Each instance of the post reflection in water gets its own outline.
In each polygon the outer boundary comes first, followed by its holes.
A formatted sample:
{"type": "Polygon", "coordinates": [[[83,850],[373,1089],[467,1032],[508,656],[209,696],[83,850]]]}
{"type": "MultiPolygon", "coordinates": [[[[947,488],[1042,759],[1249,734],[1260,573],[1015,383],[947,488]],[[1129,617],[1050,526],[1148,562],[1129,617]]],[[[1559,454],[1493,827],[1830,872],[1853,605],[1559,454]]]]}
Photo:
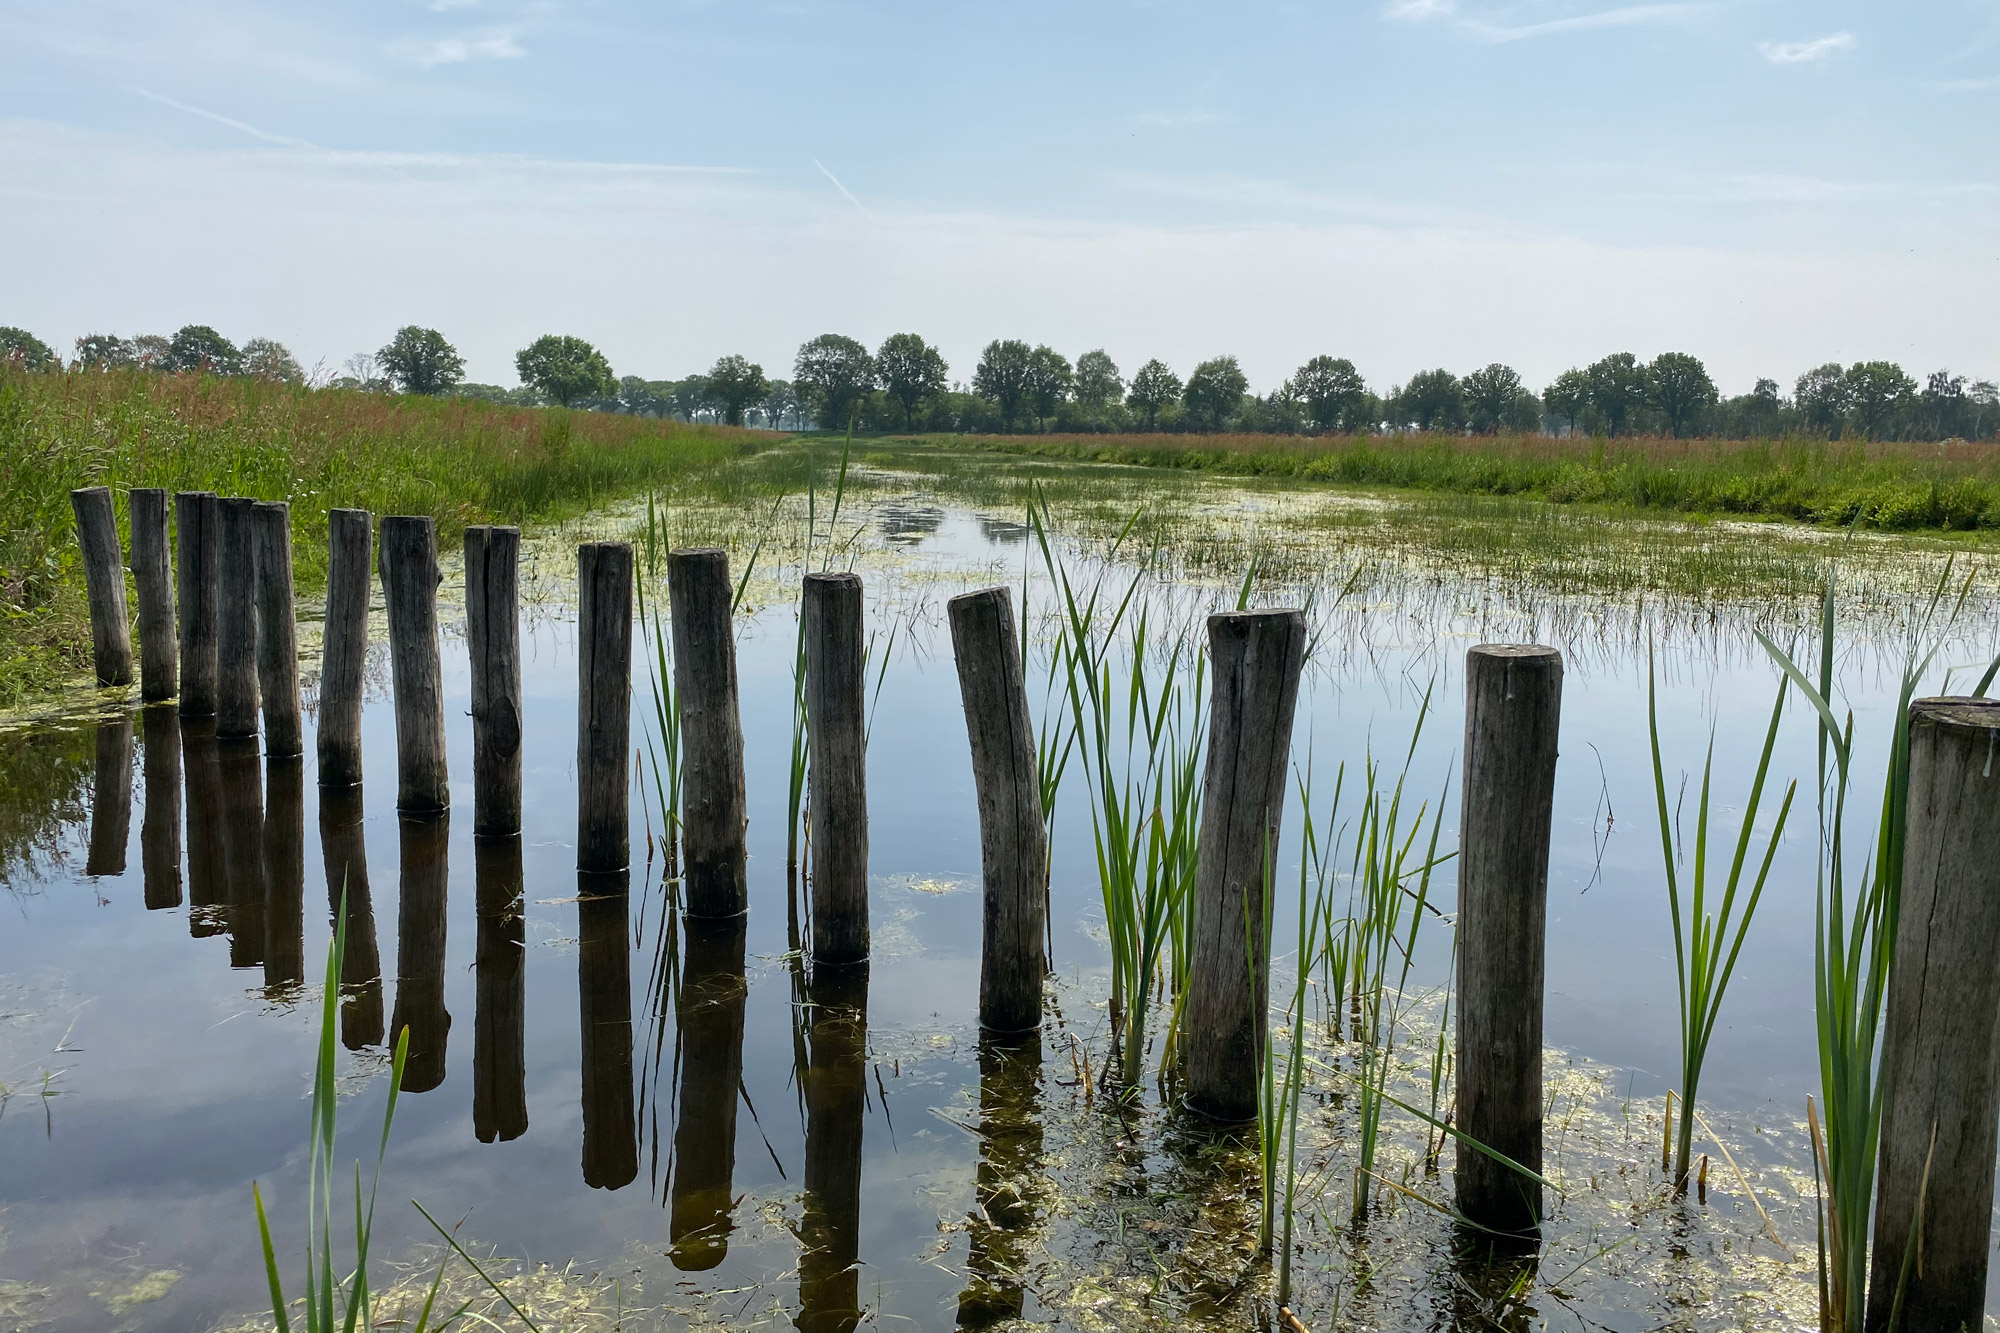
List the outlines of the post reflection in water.
{"type": "Polygon", "coordinates": [[[359,785],[320,788],[319,826],[329,903],[329,919],[337,923],[344,895],[346,906],[346,938],[341,973],[340,1038],[347,1050],[358,1050],[384,1042],[383,993],[378,941],[365,855],[363,788],[359,785]]]}
{"type": "Polygon", "coordinates": [[[866,1093],[866,1047],[869,968],[864,964],[816,969],[808,987],[808,1065],[805,1076],[806,1134],[797,1327],[804,1333],[846,1333],[861,1321],[858,1293],[859,1202],[866,1093]]]}
{"type": "Polygon", "coordinates": [[[726,1257],[731,1229],[737,1114],[742,1078],[744,1029],[747,988],[745,973],[747,921],[741,918],[685,921],[686,949],[676,1016],[680,1057],[679,1115],[674,1138],[674,1172],[671,1190],[670,1258],[681,1271],[702,1271],[715,1267],[726,1257]]]}
{"type": "Polygon", "coordinates": [[[265,889],[263,881],[263,771],[256,739],[219,740],[221,837],[226,885],[226,918],[230,939],[231,967],[257,967],[263,962],[265,926],[265,889]]]}
{"type": "Polygon", "coordinates": [[[144,902],[148,911],[177,907],[182,903],[181,840],[182,740],[177,706],[168,704],[150,706],[143,711],[143,754],[144,804],[140,839],[142,861],[144,902]]]}
{"type": "Polygon", "coordinates": [[[93,876],[120,876],[126,868],[126,850],[129,836],[133,766],[133,724],[129,714],[98,724],[95,737],[95,764],[89,837],[85,874],[93,876]]]}
{"type": "Polygon", "coordinates": [[[399,816],[400,878],[396,993],[390,1035],[392,1041],[407,1028],[409,1037],[403,1089],[414,1094],[432,1090],[444,1082],[450,1017],[445,1005],[445,968],[447,925],[449,816],[442,813],[420,817],[399,816]]]}
{"type": "Polygon", "coordinates": [[[525,932],[522,839],[518,836],[475,839],[477,919],[473,1121],[479,1142],[507,1141],[520,1137],[529,1127],[525,1094],[525,932]]]}
{"type": "Polygon", "coordinates": [[[1024,1291],[1019,1275],[1028,1258],[1041,1209],[1038,1200],[1043,1138],[1040,1099],[1043,1059],[1040,1030],[1029,1033],[982,1037],[979,1053],[980,1145],[967,1262],[970,1280],[959,1298],[958,1328],[981,1329],[1023,1317],[1024,1291]]]}
{"type": "Polygon", "coordinates": [[[1487,1232],[1456,1223],[1449,1257],[1450,1271],[1434,1278],[1436,1288],[1450,1292],[1448,1327],[1456,1333],[1525,1333],[1541,1323],[1532,1304],[1520,1295],[1530,1288],[1539,1269],[1539,1248],[1534,1238],[1487,1232]]]}
{"type": "Polygon", "coordinates": [[[265,893],[264,975],[267,996],[274,999],[289,996],[304,980],[303,907],[304,865],[304,762],[301,756],[270,758],[266,770],[266,811],[263,833],[263,874],[265,893]]]}
{"type": "Polygon", "coordinates": [[[220,759],[213,718],[182,719],[181,723],[187,810],[189,930],[195,938],[220,934],[228,893],[222,834],[220,759]]]}
{"type": "Polygon", "coordinates": [[[615,1190],[629,1184],[638,1174],[638,1149],[634,1097],[628,901],[629,872],[578,873],[580,1018],[584,1180],[589,1187],[615,1190]]]}

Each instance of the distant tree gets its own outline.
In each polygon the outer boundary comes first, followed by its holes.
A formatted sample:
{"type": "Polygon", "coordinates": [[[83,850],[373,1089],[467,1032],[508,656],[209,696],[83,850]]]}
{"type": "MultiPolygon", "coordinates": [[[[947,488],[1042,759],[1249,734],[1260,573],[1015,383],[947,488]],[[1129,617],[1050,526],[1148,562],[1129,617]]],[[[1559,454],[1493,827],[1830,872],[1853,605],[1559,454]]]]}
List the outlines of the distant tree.
{"type": "Polygon", "coordinates": [[[1198,423],[1205,423],[1210,430],[1221,430],[1226,421],[1238,408],[1247,389],[1247,380],[1234,355],[1226,355],[1199,363],[1189,377],[1182,398],[1191,417],[1198,423]]]}
{"type": "Polygon", "coordinates": [[[1965,376],[1955,376],[1942,369],[1929,375],[1919,399],[1918,409],[1924,431],[1932,439],[1942,439],[1966,434],[1962,424],[1967,414],[1967,382],[1965,376]]]}
{"type": "Polygon", "coordinates": [[[1572,434],[1576,431],[1578,420],[1590,402],[1590,381],[1587,372],[1574,368],[1559,374],[1542,395],[1543,402],[1550,413],[1563,419],[1572,434]]]}
{"type": "Polygon", "coordinates": [[[1299,434],[1307,421],[1305,404],[1292,380],[1287,380],[1276,389],[1261,398],[1251,396],[1244,399],[1238,422],[1242,429],[1271,434],[1299,434]]]}
{"type": "Polygon", "coordinates": [[[1541,399],[1526,387],[1519,387],[1501,417],[1501,426],[1508,431],[1523,434],[1536,433],[1541,430],[1544,410],[1541,399]]]}
{"type": "Polygon", "coordinates": [[[1354,409],[1367,392],[1365,381],[1350,360],[1321,354],[1313,358],[1299,368],[1290,382],[1294,393],[1301,403],[1307,419],[1317,431],[1325,431],[1354,426],[1354,409]]]}
{"type": "Polygon", "coordinates": [[[1846,373],[1852,414],[1868,439],[1877,439],[1898,413],[1907,407],[1916,394],[1916,384],[1898,365],[1886,361],[1856,362],[1846,373]]]}
{"type": "Polygon", "coordinates": [[[1058,406],[1069,396],[1074,382],[1074,373],[1067,358],[1046,345],[1037,345],[1029,355],[1025,388],[1026,398],[1033,411],[1038,429],[1043,421],[1055,414],[1058,406]]]}
{"type": "Polygon", "coordinates": [[[131,342],[114,334],[92,334],[77,338],[75,345],[75,360],[77,365],[91,369],[107,369],[135,364],[137,359],[136,350],[131,342]]]}
{"type": "Polygon", "coordinates": [[[1492,363],[1467,375],[1460,383],[1471,428],[1477,433],[1488,434],[1498,431],[1506,422],[1523,388],[1519,373],[1501,363],[1492,363]]]}
{"type": "Polygon", "coordinates": [[[53,349],[27,330],[9,326],[0,326],[0,362],[18,365],[30,370],[59,369],[60,361],[53,349]]]}
{"type": "Polygon", "coordinates": [[[1181,399],[1183,384],[1165,364],[1157,359],[1149,359],[1133,377],[1126,401],[1128,406],[1144,413],[1147,431],[1155,429],[1160,409],[1181,399]]]}
{"type": "Polygon", "coordinates": [[[983,351],[972,380],[973,393],[997,405],[1005,430],[1013,428],[1030,391],[1030,364],[1034,354],[1025,341],[1009,339],[991,341],[983,351]]]}
{"type": "Polygon", "coordinates": [[[1630,352],[1621,352],[1604,358],[1588,367],[1585,373],[1588,378],[1590,401],[1603,416],[1609,433],[1614,436],[1625,434],[1632,426],[1632,418],[1649,400],[1650,386],[1648,370],[1630,352]]]}
{"type": "Polygon", "coordinates": [[[347,358],[342,367],[342,374],[332,379],[329,387],[346,390],[374,393],[389,393],[393,387],[387,377],[383,374],[373,353],[359,352],[347,358]]]}
{"type": "Polygon", "coordinates": [[[446,396],[454,398],[468,399],[502,405],[511,405],[516,402],[515,393],[501,386],[471,382],[460,382],[452,387],[446,396]]]}
{"type": "Polygon", "coordinates": [[[517,373],[523,383],[548,400],[565,407],[583,398],[614,395],[617,391],[617,381],[607,360],[601,352],[585,340],[573,336],[548,334],[516,353],[517,373]]]}
{"type": "Polygon", "coordinates": [[[1795,383],[1794,401],[1808,428],[1822,433],[1831,438],[1837,438],[1851,405],[1852,391],[1842,367],[1836,363],[1828,363],[1803,373],[1795,383]]]}
{"type": "Polygon", "coordinates": [[[875,356],[877,375],[884,392],[900,406],[904,429],[913,428],[918,408],[943,390],[947,382],[948,366],[940,352],[915,333],[897,333],[886,338],[875,356]]]}
{"type": "Polygon", "coordinates": [[[242,352],[231,342],[209,326],[189,325],[180,329],[171,339],[161,368],[173,372],[205,372],[220,375],[233,375],[241,372],[242,352]]]}
{"type": "Polygon", "coordinates": [[[811,412],[819,429],[842,430],[851,423],[864,397],[876,386],[876,372],[872,357],[860,342],[842,335],[824,334],[801,345],[795,361],[793,386],[802,406],[811,412]]]}
{"type": "Polygon", "coordinates": [[[708,381],[704,376],[694,375],[663,385],[663,391],[673,413],[681,419],[690,422],[698,420],[713,404],[708,381]]]}
{"type": "Polygon", "coordinates": [[[1989,423],[2000,424],[2000,398],[2000,387],[1989,381],[1976,381],[1967,391],[1967,409],[1970,421],[1967,433],[1969,439],[1983,438],[1988,431],[1989,423]]]}
{"type": "Polygon", "coordinates": [[[1679,437],[1692,432],[1698,425],[1703,414],[1715,406],[1718,396],[1716,388],[1702,362],[1691,354],[1667,351],[1658,355],[1647,369],[1651,403],[1660,413],[1671,435],[1679,437]]]}
{"type": "Polygon", "coordinates": [[[381,371],[402,392],[420,395],[434,395],[446,393],[463,378],[464,363],[454,347],[437,330],[407,324],[399,329],[390,342],[377,352],[376,358],[381,371]]]}
{"type": "Polygon", "coordinates": [[[241,373],[247,376],[294,385],[304,384],[304,372],[288,349],[274,339],[252,338],[242,346],[241,373]]]}
{"type": "Polygon", "coordinates": [[[1391,410],[1402,424],[1414,425],[1419,431],[1460,431],[1464,424],[1464,402],[1461,382],[1446,370],[1440,368],[1417,373],[1394,397],[1391,410]]]}
{"type": "Polygon", "coordinates": [[[1073,396],[1076,402],[1087,409],[1093,417],[1101,413],[1107,404],[1118,402],[1126,388],[1115,363],[1103,348],[1085,352],[1078,358],[1075,369],[1073,396]]]}
{"type": "Polygon", "coordinates": [[[1751,393],[1730,400],[1726,407],[1727,429],[1744,438],[1766,438],[1776,434],[1785,411],[1785,405],[1778,382],[1768,378],[1758,378],[1751,393]]]}
{"type": "Polygon", "coordinates": [[[171,342],[161,334],[138,335],[129,341],[134,364],[146,369],[158,370],[167,368],[167,363],[171,353],[171,342]]]}
{"type": "Polygon", "coordinates": [[[786,416],[792,416],[796,422],[798,403],[792,384],[784,380],[772,380],[760,407],[767,425],[773,430],[783,430],[786,416]]]}
{"type": "Polygon", "coordinates": [[[744,409],[760,400],[768,390],[769,384],[761,365],[749,362],[742,355],[730,354],[718,359],[707,377],[707,397],[722,412],[726,425],[742,426],[744,409]]]}

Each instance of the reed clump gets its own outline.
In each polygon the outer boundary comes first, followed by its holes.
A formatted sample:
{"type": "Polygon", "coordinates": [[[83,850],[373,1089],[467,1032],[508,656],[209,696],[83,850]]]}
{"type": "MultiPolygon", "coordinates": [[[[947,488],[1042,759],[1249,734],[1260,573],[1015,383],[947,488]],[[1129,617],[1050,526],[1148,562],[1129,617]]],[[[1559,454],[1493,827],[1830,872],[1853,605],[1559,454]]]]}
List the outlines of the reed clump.
{"type": "Polygon", "coordinates": [[[0,365],[0,707],[57,684],[86,665],[90,639],[68,492],[85,485],[209,490],[291,502],[299,586],[312,590],[324,581],[327,509],[356,506],[380,514],[429,515],[447,545],[471,522],[515,523],[563,517],[719,466],[771,438],[751,432],[600,413],[502,407],[473,401],[306,388],[259,380],[125,371],[30,372],[0,365]]]}

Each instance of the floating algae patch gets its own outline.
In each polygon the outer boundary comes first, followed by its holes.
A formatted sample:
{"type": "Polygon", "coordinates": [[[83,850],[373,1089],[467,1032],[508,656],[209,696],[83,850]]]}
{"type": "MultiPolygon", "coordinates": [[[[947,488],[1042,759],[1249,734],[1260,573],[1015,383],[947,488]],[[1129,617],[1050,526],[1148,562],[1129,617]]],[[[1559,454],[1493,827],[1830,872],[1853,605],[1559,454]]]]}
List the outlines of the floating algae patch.
{"type": "Polygon", "coordinates": [[[163,1299],[181,1278],[181,1274],[174,1270],[163,1269],[149,1272],[122,1286],[101,1288],[94,1293],[113,1315],[122,1315],[133,1308],[163,1299]]]}

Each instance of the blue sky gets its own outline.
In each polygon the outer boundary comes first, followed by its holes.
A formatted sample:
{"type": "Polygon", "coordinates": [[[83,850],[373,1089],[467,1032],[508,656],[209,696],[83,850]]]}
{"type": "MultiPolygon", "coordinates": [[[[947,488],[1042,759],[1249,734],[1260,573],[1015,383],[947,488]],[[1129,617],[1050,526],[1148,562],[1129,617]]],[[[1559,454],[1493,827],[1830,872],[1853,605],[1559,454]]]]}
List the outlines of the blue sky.
{"type": "Polygon", "coordinates": [[[1868,4],[1765,0],[1619,5],[1590,0],[1370,0],[1370,4],[954,3],[613,4],[554,0],[396,0],[255,5],[236,0],[0,0],[0,317],[64,346],[86,331],[168,331],[186,321],[285,340],[308,364],[379,346],[403,322],[434,324],[461,346],[477,379],[512,384],[511,351],[547,330],[593,338],[621,373],[679,376],[737,350],[784,374],[800,340],[833,329],[874,342],[905,328],[933,338],[963,377],[991,336],[1047,341],[1072,355],[1101,344],[1125,367],[1236,352],[1259,389],[1318,352],[1349,356],[1382,388],[1430,365],[1515,364],[1533,383],[1612,350],[1697,352],[1730,392],[1825,361],[1882,357],[1993,378],[2000,368],[2000,0],[1868,4]]]}

